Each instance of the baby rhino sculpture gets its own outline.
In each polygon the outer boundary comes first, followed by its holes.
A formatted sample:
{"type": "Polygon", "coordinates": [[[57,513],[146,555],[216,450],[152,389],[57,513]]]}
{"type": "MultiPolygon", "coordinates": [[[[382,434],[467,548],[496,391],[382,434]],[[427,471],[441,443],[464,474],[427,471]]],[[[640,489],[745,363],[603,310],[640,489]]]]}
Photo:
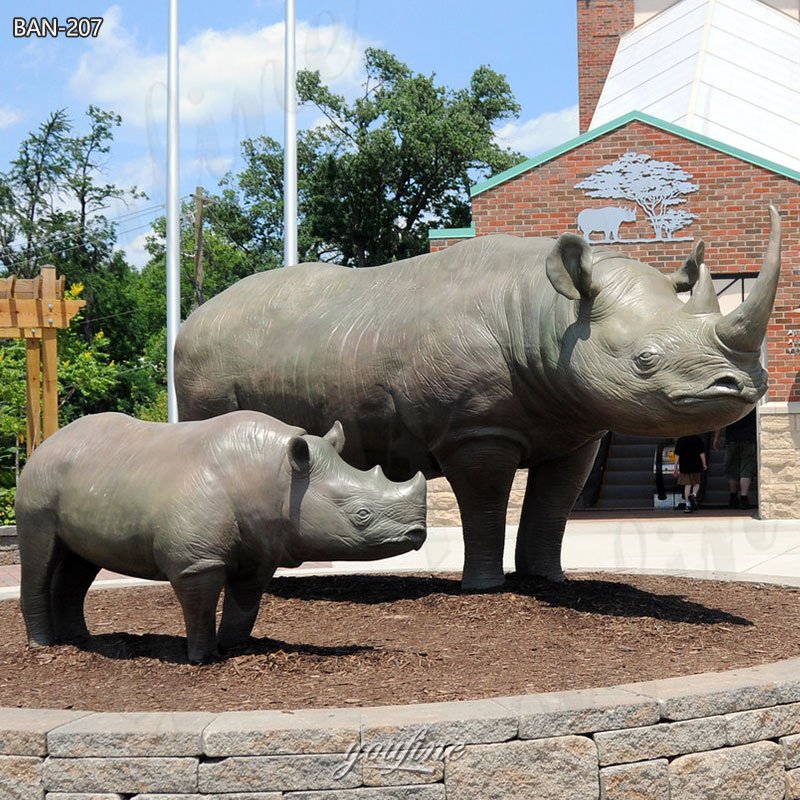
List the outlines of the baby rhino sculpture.
{"type": "Polygon", "coordinates": [[[405,483],[390,482],[378,468],[362,473],[340,458],[345,439],[338,422],[321,438],[257,412],[241,411],[207,421],[174,424],[150,423],[113,413],[85,417],[56,432],[33,453],[19,480],[16,505],[17,527],[21,564],[21,603],[30,645],[47,645],[88,635],[83,608],[86,592],[101,567],[144,579],[169,580],[183,609],[190,662],[206,662],[218,647],[228,648],[248,638],[254,624],[263,591],[278,566],[295,566],[313,559],[379,559],[419,548],[425,540],[425,481],[421,474],[405,483]],[[225,595],[218,637],[215,622],[216,608],[223,586],[225,595]]]}

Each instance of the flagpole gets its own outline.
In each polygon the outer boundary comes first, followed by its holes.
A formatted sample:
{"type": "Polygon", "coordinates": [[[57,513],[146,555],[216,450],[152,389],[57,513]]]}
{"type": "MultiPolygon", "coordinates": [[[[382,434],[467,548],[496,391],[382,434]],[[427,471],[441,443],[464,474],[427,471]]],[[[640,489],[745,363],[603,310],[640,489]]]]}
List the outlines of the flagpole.
{"type": "Polygon", "coordinates": [[[167,370],[168,422],[177,422],[178,416],[174,377],[174,348],[180,323],[180,207],[179,184],[179,79],[178,0],[169,0],[169,32],[167,86],[167,174],[166,241],[167,245],[166,258],[167,370]]]}
{"type": "Polygon", "coordinates": [[[285,0],[285,54],[284,77],[284,224],[284,267],[298,262],[297,234],[297,162],[296,139],[296,70],[295,47],[295,0],[285,0]]]}

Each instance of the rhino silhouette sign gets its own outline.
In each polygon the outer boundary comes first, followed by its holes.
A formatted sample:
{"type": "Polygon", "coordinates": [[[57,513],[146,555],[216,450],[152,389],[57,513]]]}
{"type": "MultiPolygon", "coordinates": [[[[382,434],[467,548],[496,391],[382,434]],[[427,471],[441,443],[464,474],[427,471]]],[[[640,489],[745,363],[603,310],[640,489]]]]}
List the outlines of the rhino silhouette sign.
{"type": "Polygon", "coordinates": [[[605,165],[587,178],[576,184],[575,188],[584,190],[589,197],[634,202],[636,206],[614,205],[586,208],[579,212],[577,220],[578,228],[586,240],[595,243],[693,240],[691,235],[675,235],[693,222],[697,215],[679,207],[687,202],[685,196],[699,190],[699,185],[690,181],[693,176],[672,162],[656,160],[646,154],[628,152],[611,164],[605,165]],[[626,223],[633,222],[637,219],[637,206],[652,227],[654,234],[651,238],[620,238],[620,227],[626,223]],[[593,233],[602,233],[602,239],[591,239],[593,233]]]}

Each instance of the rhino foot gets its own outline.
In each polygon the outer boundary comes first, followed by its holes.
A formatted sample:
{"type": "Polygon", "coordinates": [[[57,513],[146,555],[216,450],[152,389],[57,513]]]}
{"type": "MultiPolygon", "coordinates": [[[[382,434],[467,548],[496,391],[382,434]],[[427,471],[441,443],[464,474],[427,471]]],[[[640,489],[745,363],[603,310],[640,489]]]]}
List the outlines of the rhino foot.
{"type": "Polygon", "coordinates": [[[461,583],[462,589],[469,591],[478,592],[489,590],[502,587],[505,582],[505,575],[501,572],[500,574],[488,573],[482,573],[474,575],[464,574],[461,583]]]}

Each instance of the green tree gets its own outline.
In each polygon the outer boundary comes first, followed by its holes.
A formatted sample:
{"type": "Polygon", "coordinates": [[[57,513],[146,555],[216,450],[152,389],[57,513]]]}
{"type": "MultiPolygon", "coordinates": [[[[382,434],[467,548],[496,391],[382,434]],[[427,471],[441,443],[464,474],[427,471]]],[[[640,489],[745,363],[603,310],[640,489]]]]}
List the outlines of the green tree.
{"type": "MultiPolygon", "coordinates": [[[[109,401],[118,385],[122,370],[109,356],[109,338],[100,330],[88,344],[77,326],[60,331],[58,338],[58,361],[59,425],[63,426],[85,414],[108,409],[109,401]]],[[[27,427],[26,416],[26,365],[25,344],[24,340],[0,340],[0,524],[13,520],[13,502],[16,479],[25,460],[27,427]]],[[[79,284],[69,290],[69,296],[76,296],[83,290],[79,284]]]]}
{"type": "MultiPolygon", "coordinates": [[[[436,83],[435,75],[419,75],[386,51],[368,48],[365,55],[366,75],[362,96],[350,103],[323,85],[318,72],[301,71],[298,75],[298,98],[319,108],[328,122],[298,134],[299,247],[301,260],[329,260],[352,266],[370,266],[426,252],[429,226],[468,226],[470,219],[469,188],[474,181],[512,166],[523,158],[497,145],[491,126],[518,113],[519,108],[504,76],[483,65],[473,73],[468,89],[452,90],[436,83]]],[[[240,207],[239,229],[246,244],[273,263],[280,263],[281,242],[283,153],[279,144],[266,136],[243,142],[244,169],[226,182],[228,198],[240,207]]]]}

